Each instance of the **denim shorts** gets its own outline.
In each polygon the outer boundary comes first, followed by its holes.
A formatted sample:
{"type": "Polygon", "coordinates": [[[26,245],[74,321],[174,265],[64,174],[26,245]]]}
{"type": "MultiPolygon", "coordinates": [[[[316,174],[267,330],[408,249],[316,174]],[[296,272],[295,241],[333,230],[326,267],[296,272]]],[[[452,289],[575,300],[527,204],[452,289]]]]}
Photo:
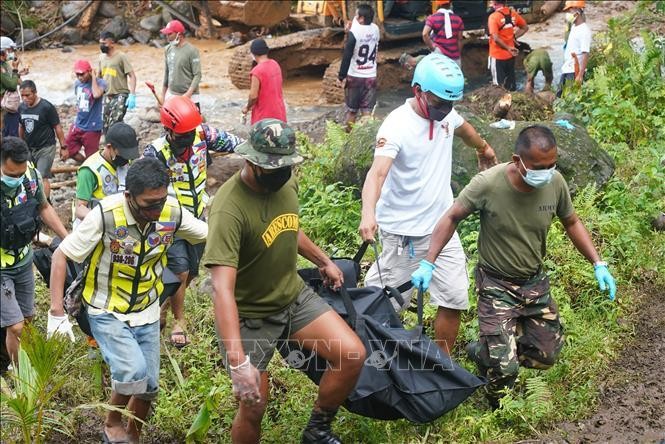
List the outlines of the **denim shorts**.
{"type": "Polygon", "coordinates": [[[175,237],[172,244],[167,251],[167,264],[169,268],[173,273],[177,274],[185,272],[189,272],[190,279],[199,275],[199,266],[206,243],[192,244],[181,238],[175,237]]]}
{"type": "Polygon", "coordinates": [[[0,299],[0,327],[8,327],[24,321],[24,318],[33,316],[35,311],[34,302],[35,285],[34,274],[32,267],[32,261],[16,268],[3,269],[0,273],[1,286],[0,299]]]}
{"type": "Polygon", "coordinates": [[[160,337],[159,322],[132,327],[118,319],[111,313],[104,313],[99,315],[88,315],[91,331],[98,344],[104,360],[110,366],[112,381],[112,389],[119,394],[131,396],[150,401],[156,398],[159,386],[160,346],[160,337]]]}

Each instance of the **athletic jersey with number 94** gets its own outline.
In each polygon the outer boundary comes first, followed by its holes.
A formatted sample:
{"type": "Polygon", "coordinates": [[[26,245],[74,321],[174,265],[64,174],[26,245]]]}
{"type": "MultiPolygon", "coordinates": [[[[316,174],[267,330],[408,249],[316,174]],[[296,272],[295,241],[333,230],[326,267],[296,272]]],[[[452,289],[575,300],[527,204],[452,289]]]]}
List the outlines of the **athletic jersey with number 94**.
{"type": "Polygon", "coordinates": [[[353,55],[348,72],[349,76],[361,78],[371,78],[376,77],[377,70],[377,66],[376,62],[377,58],[378,45],[380,38],[380,32],[378,26],[373,23],[366,25],[361,25],[354,19],[350,31],[353,35],[356,41],[353,55]]]}

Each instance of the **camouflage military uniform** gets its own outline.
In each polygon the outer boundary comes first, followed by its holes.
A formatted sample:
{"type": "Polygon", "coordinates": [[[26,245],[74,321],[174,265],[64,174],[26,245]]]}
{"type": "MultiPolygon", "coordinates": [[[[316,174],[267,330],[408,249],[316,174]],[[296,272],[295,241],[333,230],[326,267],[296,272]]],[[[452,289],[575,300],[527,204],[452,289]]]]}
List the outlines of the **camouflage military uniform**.
{"type": "Polygon", "coordinates": [[[480,331],[480,342],[472,358],[486,373],[488,384],[487,388],[490,401],[495,403],[501,396],[498,392],[505,387],[512,387],[517,377],[519,366],[541,369],[547,369],[554,364],[563,345],[563,330],[556,305],[549,293],[549,279],[543,271],[528,280],[517,282],[510,282],[499,278],[478,267],[476,271],[476,286],[478,294],[478,315],[480,331]]]}
{"type": "Polygon", "coordinates": [[[105,134],[108,128],[115,123],[123,121],[127,108],[126,102],[129,94],[120,93],[122,94],[106,95],[104,96],[103,111],[103,133],[105,134]]]}

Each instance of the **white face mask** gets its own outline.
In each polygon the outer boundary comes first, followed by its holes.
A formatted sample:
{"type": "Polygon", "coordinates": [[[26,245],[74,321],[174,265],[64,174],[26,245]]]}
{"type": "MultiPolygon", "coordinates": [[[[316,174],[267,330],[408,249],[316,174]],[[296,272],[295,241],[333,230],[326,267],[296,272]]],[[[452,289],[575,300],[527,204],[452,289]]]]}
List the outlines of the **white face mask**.
{"type": "Polygon", "coordinates": [[[526,175],[522,175],[524,182],[530,186],[536,188],[541,188],[545,186],[551,182],[556,166],[549,169],[535,170],[527,169],[520,157],[520,162],[526,171],[526,175]]]}
{"type": "Polygon", "coordinates": [[[16,54],[13,52],[7,54],[7,59],[8,61],[12,61],[16,59],[16,54]]]}
{"type": "Polygon", "coordinates": [[[578,14],[569,12],[565,14],[565,19],[567,23],[573,23],[576,19],[578,14]]]}
{"type": "Polygon", "coordinates": [[[179,45],[180,41],[180,37],[178,34],[175,39],[170,42],[170,45],[174,47],[179,45]]]}

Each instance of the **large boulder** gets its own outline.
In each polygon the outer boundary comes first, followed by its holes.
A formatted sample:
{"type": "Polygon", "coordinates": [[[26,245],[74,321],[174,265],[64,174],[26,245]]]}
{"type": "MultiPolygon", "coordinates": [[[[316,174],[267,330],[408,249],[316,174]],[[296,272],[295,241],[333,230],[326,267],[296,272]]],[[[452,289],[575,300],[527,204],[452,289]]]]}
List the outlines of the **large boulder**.
{"type": "Polygon", "coordinates": [[[9,14],[2,14],[0,17],[1,22],[0,23],[0,30],[2,31],[2,35],[11,35],[16,31],[17,25],[9,14]]]}
{"type": "Polygon", "coordinates": [[[121,16],[116,16],[103,28],[102,32],[108,31],[114,34],[117,39],[121,39],[126,37],[129,32],[129,27],[125,19],[121,16]]]}
{"type": "MultiPolygon", "coordinates": [[[[60,9],[61,14],[65,20],[70,18],[78,12],[82,8],[83,2],[75,1],[68,1],[62,3],[60,9]]],[[[76,25],[75,20],[72,24],[76,25]]]]}
{"type": "MultiPolygon", "coordinates": [[[[480,118],[463,107],[459,107],[458,111],[490,144],[494,149],[500,162],[510,161],[517,136],[520,130],[529,125],[540,124],[548,127],[553,131],[557,140],[559,155],[557,168],[567,180],[572,193],[590,183],[602,186],[607,182],[614,172],[614,161],[588,134],[585,128],[571,118],[568,119],[574,129],[563,128],[552,121],[516,121],[514,129],[496,129],[489,126],[490,122],[480,118]]],[[[335,129],[328,131],[329,143],[333,146],[338,144],[335,140],[339,141],[339,153],[326,180],[331,183],[338,181],[361,188],[372,161],[376,133],[381,122],[371,121],[363,125],[356,125],[349,136],[345,136],[335,129]]],[[[455,192],[460,191],[478,171],[475,150],[466,146],[459,138],[455,138],[453,148],[452,184],[455,192]]],[[[554,116],[555,120],[566,116],[554,116]]]]}
{"type": "Polygon", "coordinates": [[[131,36],[138,42],[144,44],[148,43],[151,37],[151,33],[148,31],[144,29],[136,29],[131,32],[131,36]]]}
{"type": "Polygon", "coordinates": [[[30,45],[26,45],[40,37],[39,34],[36,30],[29,28],[24,28],[22,34],[19,32],[18,36],[14,42],[19,46],[23,44],[27,46],[32,46],[30,45]]]}
{"type": "Polygon", "coordinates": [[[107,18],[111,18],[116,17],[119,13],[119,12],[115,5],[110,1],[103,1],[99,8],[98,13],[102,16],[107,18]]]}
{"type": "Polygon", "coordinates": [[[82,43],[82,34],[80,28],[65,26],[61,32],[62,38],[62,43],[66,45],[78,45],[82,43]]]}
{"type": "MultiPolygon", "coordinates": [[[[557,169],[567,179],[570,190],[573,194],[579,189],[590,183],[594,183],[601,188],[613,174],[615,165],[613,160],[609,154],[600,148],[597,142],[591,138],[585,128],[574,119],[567,116],[554,115],[553,121],[515,121],[515,129],[498,129],[490,127],[489,123],[461,107],[457,110],[478,132],[493,147],[500,162],[510,161],[518,134],[525,127],[536,124],[545,126],[552,130],[557,140],[558,152],[557,169]],[[555,123],[561,117],[566,117],[573,129],[567,129],[555,123]]],[[[460,189],[477,173],[477,161],[475,150],[466,146],[459,138],[455,138],[453,149],[453,186],[460,189]]]]}
{"type": "Polygon", "coordinates": [[[154,32],[159,32],[163,24],[161,15],[153,15],[142,18],[140,22],[140,27],[147,31],[154,32]]]}

